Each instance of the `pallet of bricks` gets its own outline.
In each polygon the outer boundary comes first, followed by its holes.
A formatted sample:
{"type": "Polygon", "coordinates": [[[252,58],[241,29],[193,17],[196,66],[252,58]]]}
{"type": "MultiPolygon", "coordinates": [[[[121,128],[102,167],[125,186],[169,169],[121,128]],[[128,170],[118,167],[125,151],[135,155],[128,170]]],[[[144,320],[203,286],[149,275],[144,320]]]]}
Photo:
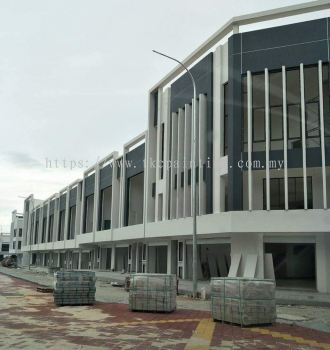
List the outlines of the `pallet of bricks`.
{"type": "Polygon", "coordinates": [[[214,320],[219,320],[244,326],[262,324],[270,324],[276,321],[275,281],[271,280],[264,280],[244,278],[211,278],[211,312],[214,320]]]}
{"type": "Polygon", "coordinates": [[[132,274],[130,279],[129,300],[129,309],[132,311],[167,312],[173,312],[176,308],[176,275],[172,274],[132,274]]]}
{"type": "Polygon", "coordinates": [[[54,298],[54,302],[57,306],[70,305],[90,305],[95,303],[95,294],[96,290],[95,283],[96,279],[95,276],[95,272],[87,271],[60,271],[55,273],[54,274],[54,288],[53,292],[54,298]]]}

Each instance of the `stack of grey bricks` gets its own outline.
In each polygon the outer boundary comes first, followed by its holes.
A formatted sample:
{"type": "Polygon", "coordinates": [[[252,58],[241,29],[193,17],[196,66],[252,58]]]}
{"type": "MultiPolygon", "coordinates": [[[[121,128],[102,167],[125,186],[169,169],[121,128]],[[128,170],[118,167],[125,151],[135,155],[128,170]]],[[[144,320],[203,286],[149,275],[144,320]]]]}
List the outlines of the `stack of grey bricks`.
{"type": "Polygon", "coordinates": [[[54,288],[53,292],[54,298],[54,302],[57,306],[72,305],[90,305],[95,303],[95,291],[96,293],[95,280],[96,282],[95,272],[89,271],[61,271],[54,273],[54,288]]]}
{"type": "Polygon", "coordinates": [[[245,326],[261,324],[270,324],[276,321],[275,281],[271,280],[267,280],[244,278],[211,278],[211,311],[213,319],[238,324],[245,326]]]}
{"type": "Polygon", "coordinates": [[[165,312],[173,312],[176,308],[176,275],[170,274],[133,274],[130,279],[129,302],[129,309],[132,311],[165,312]]]}

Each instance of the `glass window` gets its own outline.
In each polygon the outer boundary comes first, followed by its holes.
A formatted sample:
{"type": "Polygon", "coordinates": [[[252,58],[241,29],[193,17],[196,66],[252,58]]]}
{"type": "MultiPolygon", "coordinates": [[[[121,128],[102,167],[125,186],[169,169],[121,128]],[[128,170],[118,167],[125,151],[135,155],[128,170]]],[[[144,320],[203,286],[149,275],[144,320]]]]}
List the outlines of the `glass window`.
{"type": "Polygon", "coordinates": [[[252,90],[253,108],[260,108],[265,106],[265,78],[264,73],[260,73],[262,74],[256,74],[252,76],[252,90]]]}
{"type": "Polygon", "coordinates": [[[300,106],[301,102],[300,85],[300,72],[299,68],[295,68],[297,69],[290,70],[286,72],[287,96],[287,105],[288,111],[287,115],[288,119],[288,148],[301,148],[301,115],[300,106]]]}
{"type": "Polygon", "coordinates": [[[319,91],[318,66],[313,66],[311,67],[307,67],[304,69],[305,93],[306,117],[306,146],[309,148],[316,147],[320,147],[320,134],[319,111],[319,91]]]}
{"type": "Polygon", "coordinates": [[[39,220],[37,220],[36,223],[35,228],[34,243],[35,244],[39,243],[38,242],[39,225],[39,220]]]}
{"type": "Polygon", "coordinates": [[[301,148],[301,120],[300,105],[290,105],[292,106],[288,106],[288,139],[292,142],[288,142],[289,146],[289,148],[301,148]]]}
{"type": "Polygon", "coordinates": [[[183,260],[183,242],[179,242],[178,247],[178,261],[182,262],[183,260]]]}
{"type": "Polygon", "coordinates": [[[329,68],[328,64],[324,64],[326,65],[323,65],[323,75],[322,73],[323,81],[323,90],[324,120],[325,142],[326,145],[330,145],[330,103],[329,82],[329,68]]]}
{"type": "MultiPolygon", "coordinates": [[[[288,177],[288,203],[289,209],[304,209],[304,198],[303,177],[288,177]]],[[[285,209],[284,178],[271,178],[270,181],[270,210],[281,210],[285,209]]],[[[313,208],[312,187],[312,177],[307,177],[307,188],[308,208],[313,208]]],[[[267,202],[266,185],[266,179],[264,179],[263,184],[263,208],[266,209],[267,202]]]]}
{"type": "Polygon", "coordinates": [[[265,110],[263,109],[258,109],[254,111],[253,120],[253,140],[254,142],[265,141],[265,110]]]}
{"type": "Polygon", "coordinates": [[[223,131],[224,149],[224,155],[227,155],[228,153],[228,119],[229,107],[228,88],[228,83],[224,84],[224,122],[223,131]]]}
{"type": "Polygon", "coordinates": [[[270,118],[270,146],[271,150],[276,150],[283,149],[283,95],[282,76],[282,72],[275,72],[269,74],[269,86],[270,118]]]}
{"type": "Polygon", "coordinates": [[[276,72],[272,73],[269,73],[269,94],[270,106],[282,106],[283,102],[282,78],[282,72],[276,72]]]}
{"type": "Polygon", "coordinates": [[[112,187],[110,186],[101,191],[101,204],[100,211],[101,217],[99,226],[100,230],[106,230],[111,228],[111,216],[112,196],[112,187]]]}
{"type": "Polygon", "coordinates": [[[49,220],[48,238],[48,242],[51,242],[53,239],[53,229],[54,219],[54,215],[50,215],[49,220]]]}
{"type": "Polygon", "coordinates": [[[70,206],[69,219],[69,224],[68,235],[68,239],[74,239],[75,235],[75,231],[76,217],[76,206],[72,206],[71,208],[70,206]]]}
{"type": "Polygon", "coordinates": [[[46,238],[46,228],[47,218],[45,217],[43,218],[42,231],[42,238],[41,242],[44,243],[46,238]]]}
{"type": "Polygon", "coordinates": [[[283,139],[283,119],[282,106],[280,107],[271,107],[270,112],[270,126],[271,130],[270,131],[271,137],[271,141],[274,141],[283,139]]]}
{"type": "Polygon", "coordinates": [[[63,211],[60,211],[59,223],[58,236],[58,241],[60,241],[64,240],[64,233],[65,217],[65,210],[61,210],[63,211]]]}
{"type": "Polygon", "coordinates": [[[94,194],[93,194],[86,197],[85,202],[85,222],[84,229],[85,227],[84,233],[88,233],[93,231],[93,220],[94,202],[94,194]]]}
{"type": "Polygon", "coordinates": [[[300,72],[299,68],[295,68],[297,69],[290,70],[286,72],[286,76],[287,96],[287,103],[288,105],[295,104],[299,104],[301,103],[300,98],[301,100],[300,91],[300,72]]]}

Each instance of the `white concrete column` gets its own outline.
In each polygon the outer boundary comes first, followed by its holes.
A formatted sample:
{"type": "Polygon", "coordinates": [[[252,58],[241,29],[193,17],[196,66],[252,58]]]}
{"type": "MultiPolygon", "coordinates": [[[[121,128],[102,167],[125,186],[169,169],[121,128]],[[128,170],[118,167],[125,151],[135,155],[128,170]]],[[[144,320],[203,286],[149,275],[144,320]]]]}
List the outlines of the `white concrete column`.
{"type": "Polygon", "coordinates": [[[118,153],[114,151],[113,158],[113,166],[112,187],[112,195],[111,216],[111,240],[113,240],[113,232],[114,228],[117,228],[119,223],[119,214],[120,192],[120,182],[117,178],[117,172],[121,170],[118,167],[118,153]]]}
{"type": "Polygon", "coordinates": [[[316,279],[317,291],[321,293],[325,293],[330,292],[330,285],[329,269],[328,271],[329,265],[329,260],[328,253],[330,246],[330,241],[327,237],[327,233],[318,233],[316,236],[316,245],[315,249],[316,257],[316,279]]]}
{"type": "Polygon", "coordinates": [[[192,215],[191,210],[191,186],[188,185],[188,181],[189,165],[191,161],[191,129],[192,113],[192,109],[191,105],[187,104],[185,106],[185,119],[184,134],[185,132],[184,139],[185,143],[184,148],[184,187],[183,191],[184,195],[184,217],[189,217],[192,215]]]}
{"type": "Polygon", "coordinates": [[[57,193],[55,199],[54,216],[54,222],[53,239],[53,245],[57,240],[57,238],[59,226],[59,220],[60,212],[59,208],[60,204],[60,195],[58,194],[57,193]]]}
{"type": "MultiPolygon", "coordinates": [[[[163,109],[164,131],[164,161],[167,163],[170,159],[170,132],[171,106],[171,102],[170,98],[171,96],[171,92],[170,88],[166,88],[164,92],[163,97],[163,109]]],[[[164,184],[163,189],[163,218],[164,220],[168,219],[169,215],[169,199],[170,189],[169,185],[170,173],[169,166],[165,166],[163,173],[163,180],[164,184]]]]}
{"type": "Polygon", "coordinates": [[[43,207],[40,207],[39,214],[39,218],[38,237],[37,244],[41,243],[42,229],[43,212],[43,207]]]}
{"type": "Polygon", "coordinates": [[[78,269],[81,270],[82,256],[82,252],[83,251],[79,250],[78,261],[78,269]]]}
{"type": "Polygon", "coordinates": [[[282,82],[283,104],[283,139],[284,169],[284,181],[285,203],[285,210],[288,210],[288,163],[287,158],[288,160],[287,153],[288,146],[287,129],[287,102],[286,81],[286,70],[285,66],[282,66],[282,82]]]}
{"type": "Polygon", "coordinates": [[[120,204],[119,215],[120,219],[119,223],[119,227],[123,227],[125,223],[125,204],[126,182],[126,154],[127,150],[124,148],[122,159],[122,163],[120,167],[121,176],[120,177],[120,204]]]}
{"type": "Polygon", "coordinates": [[[225,195],[224,194],[220,179],[220,158],[224,153],[224,143],[223,138],[224,132],[224,90],[221,77],[221,46],[218,46],[213,54],[213,170],[213,212],[218,214],[221,210],[221,202],[220,198],[225,195]]]}
{"type": "Polygon", "coordinates": [[[264,278],[264,254],[263,233],[249,233],[245,232],[243,233],[233,233],[231,237],[231,256],[237,254],[241,254],[241,259],[238,273],[238,277],[243,277],[247,269],[251,269],[254,270],[254,278],[264,278]],[[254,259],[255,256],[257,259],[255,270],[252,268],[254,267],[251,263],[254,259]]]}
{"type": "Polygon", "coordinates": [[[168,241],[167,252],[167,274],[171,274],[172,272],[172,254],[176,253],[174,252],[172,252],[172,246],[171,241],[168,241]]]}
{"type": "Polygon", "coordinates": [[[115,271],[115,263],[116,259],[115,261],[116,249],[115,244],[113,244],[111,250],[111,265],[110,269],[113,271],[115,271]]]}
{"type": "Polygon", "coordinates": [[[64,232],[64,248],[66,243],[68,233],[69,219],[69,204],[70,192],[70,188],[68,185],[66,191],[66,200],[65,215],[64,232]]]}
{"type": "Polygon", "coordinates": [[[178,218],[182,218],[183,216],[183,189],[181,186],[181,174],[183,170],[184,150],[184,118],[185,114],[184,110],[180,107],[178,114],[178,128],[177,133],[178,131],[177,142],[177,158],[178,162],[177,173],[177,189],[176,193],[177,197],[176,212],[176,217],[178,218]]]}
{"type": "MultiPolygon", "coordinates": [[[[177,160],[177,138],[178,132],[177,134],[178,122],[178,114],[176,113],[172,113],[172,122],[171,124],[172,128],[171,132],[172,136],[171,155],[171,183],[170,192],[171,208],[170,219],[176,219],[177,217],[177,210],[176,206],[177,202],[177,198],[176,195],[177,191],[174,186],[175,182],[175,178],[177,175],[177,170],[175,167],[175,163],[177,160]]],[[[177,185],[179,184],[177,180],[177,185]]]]}
{"type": "Polygon", "coordinates": [[[187,269],[186,262],[187,264],[186,248],[186,241],[183,241],[183,258],[182,265],[183,269],[182,274],[182,279],[186,279],[187,277],[187,269]]]}
{"type": "Polygon", "coordinates": [[[253,207],[253,188],[252,167],[252,153],[253,149],[252,130],[252,117],[253,119],[252,110],[252,76],[250,71],[248,71],[247,74],[247,87],[248,109],[248,165],[249,163],[248,170],[248,205],[249,211],[252,211],[253,207]]]}
{"type": "Polygon", "coordinates": [[[270,208],[270,173],[269,164],[270,142],[270,117],[269,84],[269,73],[267,67],[265,70],[265,127],[266,141],[265,139],[266,145],[265,144],[266,154],[266,208],[269,212],[270,208]]]}
{"type": "Polygon", "coordinates": [[[79,234],[82,234],[84,229],[84,221],[85,203],[85,178],[84,176],[82,183],[82,187],[81,192],[82,190],[81,199],[80,216],[80,223],[79,234]]]}
{"type": "Polygon", "coordinates": [[[98,230],[98,225],[99,217],[98,213],[99,211],[99,207],[100,187],[100,180],[99,182],[100,174],[100,166],[98,163],[95,168],[95,174],[94,193],[94,199],[93,218],[93,242],[95,242],[95,234],[98,230]]]}
{"type": "Polygon", "coordinates": [[[140,244],[138,241],[135,245],[135,270],[137,273],[140,272],[139,269],[139,248],[140,244]]]}
{"type": "Polygon", "coordinates": [[[319,98],[320,120],[320,127],[321,145],[321,149],[322,171],[322,176],[323,208],[327,210],[327,187],[326,172],[325,151],[325,143],[324,122],[324,117],[323,84],[323,72],[322,61],[319,61],[318,66],[319,89],[319,98]]]}
{"type": "Polygon", "coordinates": [[[82,201],[82,185],[83,184],[79,183],[77,185],[77,189],[76,208],[76,212],[75,227],[74,234],[75,246],[77,249],[77,236],[80,232],[80,228],[81,222],[80,217],[81,219],[82,201]],[[81,201],[80,199],[81,197],[81,201]]]}
{"type": "MultiPolygon", "coordinates": [[[[193,186],[195,185],[193,182],[193,170],[196,174],[195,178],[196,182],[197,182],[197,174],[196,169],[199,165],[199,161],[198,161],[200,156],[199,151],[199,141],[200,143],[199,136],[199,101],[197,98],[196,105],[196,111],[197,109],[196,117],[195,126],[192,125],[192,134],[191,138],[192,142],[192,151],[194,146],[193,143],[194,136],[193,135],[194,130],[193,129],[195,128],[196,135],[195,154],[195,159],[192,159],[191,174],[191,192],[193,191],[193,186]]],[[[196,183],[196,214],[199,215],[199,188],[198,183],[196,183]]],[[[191,193],[191,207],[193,208],[193,196],[191,193]]],[[[194,102],[192,98],[192,107],[194,104],[194,102]]],[[[193,107],[192,109],[192,113],[194,113],[193,107]]]]}
{"type": "Polygon", "coordinates": [[[206,124],[207,110],[207,102],[205,94],[199,94],[199,123],[198,127],[199,151],[198,150],[199,156],[198,161],[199,181],[198,186],[199,196],[199,215],[204,215],[206,212],[206,185],[203,179],[203,168],[204,162],[207,167],[207,154],[206,150],[207,134],[206,124]]]}
{"type": "Polygon", "coordinates": [[[305,118],[306,120],[305,111],[305,99],[304,78],[304,65],[300,63],[300,78],[301,100],[301,120],[302,142],[302,152],[303,170],[303,174],[304,196],[304,209],[308,209],[307,187],[307,178],[306,157],[306,123],[305,118]]]}
{"type": "Polygon", "coordinates": [[[45,242],[48,243],[48,239],[49,225],[49,220],[50,206],[50,202],[48,199],[47,204],[47,209],[46,224],[45,242]]]}

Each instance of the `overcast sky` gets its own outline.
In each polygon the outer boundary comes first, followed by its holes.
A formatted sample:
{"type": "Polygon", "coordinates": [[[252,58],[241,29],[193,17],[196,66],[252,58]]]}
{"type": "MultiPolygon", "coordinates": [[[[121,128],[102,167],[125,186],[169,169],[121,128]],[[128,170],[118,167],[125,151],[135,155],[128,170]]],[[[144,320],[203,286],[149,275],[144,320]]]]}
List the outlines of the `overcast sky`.
{"type": "Polygon", "coordinates": [[[75,162],[82,160],[87,167],[114,150],[121,152],[123,143],[146,129],[148,90],[170,70],[174,67],[173,63],[153,54],[152,49],[162,50],[181,59],[185,57],[232,17],[257,11],[298,3],[293,0],[237,0],[233,1],[207,0],[129,0],[0,0],[0,133],[0,230],[9,230],[12,209],[22,210],[23,202],[19,197],[34,193],[36,198],[45,199],[82,175],[83,169],[70,169],[66,167],[70,161],[75,162]],[[54,163],[57,158],[58,162],[57,169],[54,163]]]}

